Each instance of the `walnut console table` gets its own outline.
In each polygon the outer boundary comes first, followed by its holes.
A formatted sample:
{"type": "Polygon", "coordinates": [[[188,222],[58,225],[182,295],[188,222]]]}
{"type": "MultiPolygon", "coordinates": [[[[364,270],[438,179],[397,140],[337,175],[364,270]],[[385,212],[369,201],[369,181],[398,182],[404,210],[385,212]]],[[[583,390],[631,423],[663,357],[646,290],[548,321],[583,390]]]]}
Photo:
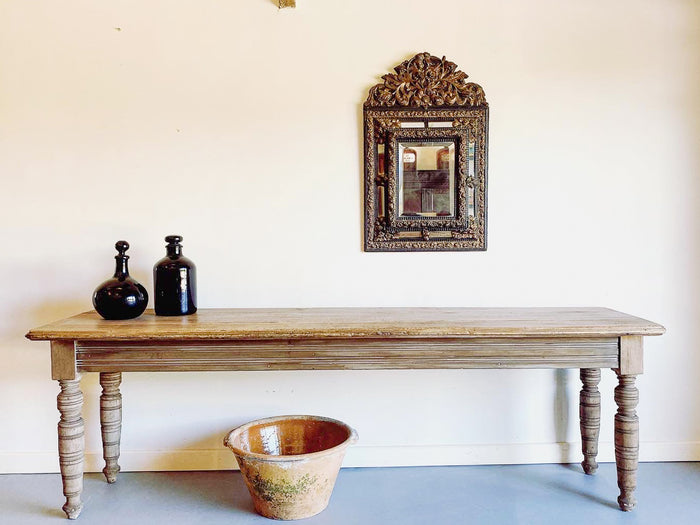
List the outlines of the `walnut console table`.
{"type": "Polygon", "coordinates": [[[615,418],[615,449],[621,510],[633,509],[638,459],[638,431],[636,375],[642,373],[642,336],[661,335],[666,330],[660,325],[606,308],[326,308],[322,309],[237,309],[203,310],[186,317],[156,317],[151,310],[139,318],[126,321],[105,321],[91,311],[29,331],[28,339],[51,341],[52,378],[60,382],[58,437],[59,458],[66,504],[62,508],[70,519],[76,518],[82,509],[84,447],[83,396],[79,383],[82,372],[99,372],[102,389],[100,411],[106,479],[113,483],[120,468],[118,464],[121,426],[121,395],[119,391],[122,372],[257,370],[527,368],[579,368],[583,385],[580,396],[580,420],[585,473],[595,473],[600,423],[600,368],[612,368],[620,379],[614,395],[618,408],[615,418]]]}

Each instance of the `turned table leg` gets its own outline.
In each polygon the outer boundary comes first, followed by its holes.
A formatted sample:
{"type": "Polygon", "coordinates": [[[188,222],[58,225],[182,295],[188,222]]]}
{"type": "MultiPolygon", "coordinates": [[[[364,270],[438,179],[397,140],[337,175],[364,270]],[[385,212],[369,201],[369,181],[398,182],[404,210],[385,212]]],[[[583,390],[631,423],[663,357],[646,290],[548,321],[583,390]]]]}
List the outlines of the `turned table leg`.
{"type": "Polygon", "coordinates": [[[80,375],[76,379],[68,380],[59,380],[61,390],[57,398],[57,404],[60,415],[58,426],[58,446],[60,467],[63,485],[63,492],[66,498],[66,502],[62,508],[69,519],[76,519],[82,510],[81,496],[83,485],[84,439],[84,424],[81,414],[83,403],[83,395],[80,389],[80,375]]]}
{"type": "Polygon", "coordinates": [[[620,495],[618,499],[618,504],[623,511],[630,511],[636,506],[635,494],[638,463],[639,439],[639,426],[638,417],[635,410],[639,399],[638,391],[635,385],[636,375],[621,375],[618,369],[617,373],[619,384],[615,389],[615,398],[618,408],[615,418],[615,452],[617,468],[618,485],[620,489],[620,495]]]}
{"type": "Polygon", "coordinates": [[[601,373],[600,369],[580,369],[580,377],[583,385],[580,395],[580,404],[579,408],[580,422],[580,427],[582,442],[582,450],[584,459],[581,464],[586,474],[593,474],[597,471],[598,465],[596,459],[598,452],[598,443],[600,428],[600,403],[601,399],[598,387],[601,377],[601,373]]]}
{"type": "Polygon", "coordinates": [[[108,483],[114,483],[120,470],[118,462],[120,454],[120,445],[122,414],[122,398],[119,388],[121,381],[121,372],[101,372],[100,377],[100,383],[102,387],[102,394],[100,398],[100,418],[105,466],[103,472],[108,483]]]}

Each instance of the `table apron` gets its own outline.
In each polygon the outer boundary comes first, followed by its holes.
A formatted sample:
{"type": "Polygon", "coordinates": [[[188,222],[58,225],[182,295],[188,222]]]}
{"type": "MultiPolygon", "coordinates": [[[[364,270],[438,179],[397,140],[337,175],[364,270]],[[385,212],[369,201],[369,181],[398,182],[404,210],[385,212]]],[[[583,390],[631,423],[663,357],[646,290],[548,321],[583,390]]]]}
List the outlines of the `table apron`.
{"type": "Polygon", "coordinates": [[[132,341],[75,341],[75,366],[81,372],[176,371],[238,370],[243,371],[270,370],[359,369],[433,369],[498,368],[617,368],[620,362],[619,337],[585,337],[411,338],[379,338],[254,340],[132,341]]]}

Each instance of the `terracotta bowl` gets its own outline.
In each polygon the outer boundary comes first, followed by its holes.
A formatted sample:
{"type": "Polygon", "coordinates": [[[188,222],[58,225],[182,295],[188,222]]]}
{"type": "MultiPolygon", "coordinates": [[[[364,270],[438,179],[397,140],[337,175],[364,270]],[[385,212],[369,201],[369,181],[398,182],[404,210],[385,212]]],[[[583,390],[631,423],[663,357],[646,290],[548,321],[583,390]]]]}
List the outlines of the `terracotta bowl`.
{"type": "Polygon", "coordinates": [[[290,520],[310,517],[324,510],[328,504],[347,447],[357,441],[357,432],[341,421],[319,416],[298,415],[294,416],[282,416],[257,420],[243,425],[231,431],[224,440],[224,444],[233,451],[253,500],[256,512],[268,518],[290,520]]]}

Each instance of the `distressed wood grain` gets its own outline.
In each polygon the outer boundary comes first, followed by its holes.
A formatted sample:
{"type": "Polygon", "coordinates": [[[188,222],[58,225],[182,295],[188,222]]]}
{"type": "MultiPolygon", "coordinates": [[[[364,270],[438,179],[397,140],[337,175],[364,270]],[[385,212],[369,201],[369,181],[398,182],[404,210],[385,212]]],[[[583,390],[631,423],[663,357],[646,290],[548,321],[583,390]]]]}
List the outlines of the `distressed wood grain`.
{"type": "Polygon", "coordinates": [[[58,425],[58,443],[59,461],[63,487],[63,491],[66,501],[62,508],[69,519],[77,518],[83,507],[81,496],[83,485],[84,451],[84,423],[82,417],[83,395],[80,389],[80,376],[72,380],[59,380],[60,390],[57,399],[57,407],[60,413],[60,419],[58,425]]]}
{"type": "Polygon", "coordinates": [[[598,465],[596,459],[598,452],[598,444],[600,428],[601,406],[601,398],[598,387],[601,377],[601,371],[597,368],[581,368],[580,372],[580,376],[583,386],[580,395],[579,414],[580,412],[580,429],[582,440],[582,452],[584,456],[582,467],[585,473],[591,475],[597,471],[598,465]]]}
{"type": "Polygon", "coordinates": [[[114,483],[120,470],[119,464],[122,416],[122,397],[119,388],[121,381],[121,372],[100,372],[100,382],[102,389],[102,393],[100,397],[100,418],[103,447],[103,454],[105,465],[103,472],[108,483],[114,483]]]}
{"type": "Polygon", "coordinates": [[[605,308],[301,308],[297,309],[217,309],[201,310],[190,316],[158,317],[151,309],[136,319],[117,321],[104,320],[94,311],[84,313],[31,330],[26,336],[33,340],[94,340],[117,339],[125,340],[244,339],[363,338],[451,337],[590,336],[662,335],[665,330],[661,325],[636,317],[605,308]]]}

